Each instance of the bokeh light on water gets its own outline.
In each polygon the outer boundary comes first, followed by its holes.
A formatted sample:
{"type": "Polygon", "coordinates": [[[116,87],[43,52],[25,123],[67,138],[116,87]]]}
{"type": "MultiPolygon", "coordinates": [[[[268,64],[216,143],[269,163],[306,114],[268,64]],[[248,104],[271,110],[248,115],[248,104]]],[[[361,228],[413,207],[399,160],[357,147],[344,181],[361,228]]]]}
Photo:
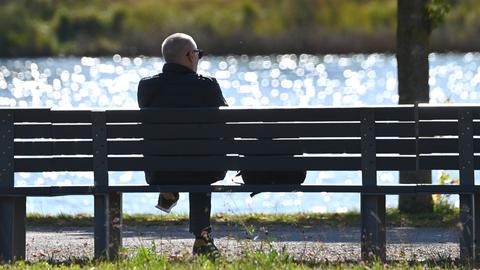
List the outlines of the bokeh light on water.
{"type": "MultiPolygon", "coordinates": [[[[289,55],[205,57],[200,63],[199,73],[216,77],[230,106],[255,107],[278,106],[349,106],[394,104],[398,102],[397,87],[396,60],[393,55],[378,54],[338,55],[289,55]]],[[[146,57],[131,58],[115,55],[111,57],[92,58],[88,57],[72,58],[0,59],[0,107],[47,107],[67,109],[98,108],[137,108],[136,94],[138,81],[143,77],[154,75],[162,71],[163,62],[162,58],[146,57]]],[[[354,194],[317,193],[312,194],[294,193],[262,193],[252,199],[246,194],[214,194],[213,211],[238,213],[251,212],[342,212],[359,208],[359,196],[354,194]]],[[[430,54],[430,103],[437,104],[448,102],[463,103],[480,103],[480,53],[461,54],[430,54]]],[[[91,197],[28,198],[28,212],[64,213],[93,212],[93,201],[91,197]]],[[[16,186],[34,185],[93,185],[93,173],[47,173],[16,173],[16,186]]],[[[305,183],[312,184],[360,184],[360,172],[310,172],[305,183]]],[[[153,206],[156,201],[157,194],[125,194],[125,212],[145,212],[158,213],[153,206]]],[[[143,174],[139,172],[110,173],[112,184],[144,184],[143,174]]],[[[398,172],[378,172],[379,184],[393,184],[398,182],[398,172]]],[[[175,212],[187,212],[188,203],[180,203],[175,212]]],[[[396,206],[396,197],[388,197],[387,206],[396,206]]],[[[230,183],[235,173],[231,171],[223,183],[230,183]]],[[[187,197],[183,193],[180,201],[185,201],[187,197]]]]}

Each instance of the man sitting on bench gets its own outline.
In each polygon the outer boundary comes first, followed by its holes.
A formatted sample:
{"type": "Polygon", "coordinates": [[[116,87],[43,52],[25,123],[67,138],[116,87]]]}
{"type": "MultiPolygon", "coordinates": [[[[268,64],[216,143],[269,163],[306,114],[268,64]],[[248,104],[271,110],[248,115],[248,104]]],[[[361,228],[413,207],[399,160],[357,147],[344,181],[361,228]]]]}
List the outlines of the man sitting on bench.
{"type": "MultiPolygon", "coordinates": [[[[218,83],[215,78],[203,76],[196,73],[199,60],[203,55],[203,51],[198,49],[196,44],[191,36],[181,33],[176,33],[167,37],[162,44],[162,53],[166,63],[163,67],[163,73],[141,80],[138,87],[138,104],[141,109],[154,108],[182,108],[227,106],[218,83]]],[[[202,254],[218,257],[219,252],[210,236],[211,229],[210,222],[211,200],[211,193],[191,193],[189,195],[189,212],[190,230],[195,236],[193,255],[202,254]]],[[[150,184],[171,184],[175,185],[182,184],[210,184],[224,178],[226,172],[189,172],[145,171],[146,181],[150,184]]],[[[157,208],[169,213],[171,208],[175,205],[179,197],[178,193],[168,192],[170,193],[161,192],[157,208]]]]}

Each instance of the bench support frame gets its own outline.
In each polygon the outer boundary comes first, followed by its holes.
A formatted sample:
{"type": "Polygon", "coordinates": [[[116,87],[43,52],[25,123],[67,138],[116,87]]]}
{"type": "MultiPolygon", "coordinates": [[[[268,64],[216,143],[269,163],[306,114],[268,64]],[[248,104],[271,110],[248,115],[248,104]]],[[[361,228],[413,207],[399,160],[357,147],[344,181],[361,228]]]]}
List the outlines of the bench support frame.
{"type": "Polygon", "coordinates": [[[361,197],[361,238],[361,254],[362,260],[370,260],[379,259],[385,262],[386,256],[386,243],[385,220],[385,195],[368,195],[362,194],[361,197]]]}
{"type": "Polygon", "coordinates": [[[93,160],[94,178],[94,182],[96,191],[94,197],[94,218],[95,222],[94,235],[95,240],[94,249],[95,258],[100,258],[115,259],[118,255],[119,249],[122,245],[122,193],[116,193],[108,192],[109,181],[108,168],[106,120],[106,116],[105,112],[99,111],[95,111],[91,113],[93,145],[92,143],[94,156],[93,160]]]}
{"type": "Polygon", "coordinates": [[[20,197],[0,197],[0,204],[0,261],[11,262],[18,260],[25,259],[26,228],[26,196],[20,197]]]}
{"type": "MultiPolygon", "coordinates": [[[[385,262],[386,256],[386,243],[385,220],[385,195],[377,195],[361,194],[361,256],[362,260],[366,260],[379,259],[385,262]]],[[[373,109],[365,109],[361,117],[361,123],[362,173],[362,183],[364,186],[375,187],[377,184],[376,157],[375,117],[373,109]]]]}
{"type": "Polygon", "coordinates": [[[94,248],[95,258],[99,258],[114,259],[118,257],[119,248],[122,246],[122,193],[110,193],[106,194],[100,194],[94,195],[94,201],[95,207],[94,212],[94,237],[95,241],[94,248]]]}
{"type": "MultiPolygon", "coordinates": [[[[0,197],[0,261],[12,261],[25,258],[25,244],[26,232],[25,228],[26,212],[26,196],[18,197],[0,197]]],[[[12,110],[0,110],[0,187],[5,188],[14,188],[14,148],[14,115],[12,110]]]]}
{"type": "MultiPolygon", "coordinates": [[[[467,263],[478,264],[480,261],[480,248],[479,244],[480,234],[480,194],[460,194],[460,256],[461,260],[467,263]]],[[[475,186],[474,179],[473,122],[472,111],[467,108],[458,111],[458,123],[459,149],[460,185],[471,187],[475,186]]]]}

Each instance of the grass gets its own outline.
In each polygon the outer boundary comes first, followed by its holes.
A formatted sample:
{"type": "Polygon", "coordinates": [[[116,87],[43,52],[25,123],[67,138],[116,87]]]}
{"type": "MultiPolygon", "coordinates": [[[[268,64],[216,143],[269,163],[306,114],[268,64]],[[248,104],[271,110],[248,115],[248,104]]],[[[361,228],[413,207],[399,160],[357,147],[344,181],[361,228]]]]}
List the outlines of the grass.
{"type": "Polygon", "coordinates": [[[205,257],[196,257],[186,256],[179,258],[172,259],[158,254],[154,244],[149,248],[139,248],[133,256],[128,258],[124,255],[119,259],[111,262],[105,261],[90,261],[78,263],[60,264],[45,262],[29,263],[22,261],[11,264],[0,265],[0,270],[5,270],[28,269],[32,270],[43,269],[87,269],[91,270],[96,269],[428,269],[463,269],[467,265],[462,265],[457,262],[448,260],[442,261],[414,262],[406,262],[408,261],[384,263],[374,259],[370,262],[332,262],[316,260],[300,261],[296,260],[290,255],[281,250],[279,251],[273,249],[255,250],[250,250],[243,253],[240,257],[233,259],[222,258],[212,261],[205,257]]]}
{"type": "MultiPolygon", "coordinates": [[[[185,269],[464,269],[470,265],[463,265],[457,260],[449,258],[438,258],[423,262],[402,260],[384,263],[374,259],[370,262],[359,261],[333,262],[320,258],[297,259],[283,250],[276,249],[266,241],[266,245],[255,248],[250,247],[242,251],[240,256],[221,258],[215,261],[211,261],[204,257],[193,257],[187,253],[168,257],[162,254],[156,247],[154,241],[148,249],[143,247],[132,251],[122,250],[120,258],[114,261],[84,260],[59,263],[59,262],[44,261],[32,263],[21,261],[10,264],[0,264],[0,270],[29,269],[33,270],[42,269],[185,269]]],[[[246,214],[242,215],[218,214],[212,216],[213,224],[239,224],[245,227],[263,225],[280,225],[309,226],[317,224],[332,226],[359,226],[360,216],[358,212],[350,212],[346,213],[332,213],[318,214],[308,213],[286,214],[246,214]]],[[[409,215],[400,213],[395,209],[387,209],[387,221],[389,226],[409,226],[422,227],[426,226],[445,227],[452,227],[456,225],[458,219],[459,209],[454,208],[450,205],[436,205],[434,213],[409,215]]],[[[30,214],[27,218],[28,225],[43,226],[93,226],[93,218],[88,215],[56,215],[48,216],[37,214],[30,214]]],[[[176,214],[160,215],[124,215],[124,224],[133,226],[138,225],[165,225],[186,224],[189,216],[176,214]]]]}
{"type": "MultiPolygon", "coordinates": [[[[360,214],[357,212],[349,212],[345,213],[307,213],[285,214],[241,214],[237,215],[233,214],[218,214],[212,215],[212,224],[239,224],[247,226],[270,225],[292,225],[300,227],[305,226],[319,225],[334,226],[360,226],[360,214]]],[[[395,209],[388,209],[386,217],[387,226],[400,227],[404,226],[411,227],[453,227],[457,225],[459,212],[458,208],[453,208],[449,206],[437,207],[433,213],[419,214],[404,214],[395,209]]],[[[29,214],[27,217],[27,224],[33,226],[93,226],[93,217],[89,215],[65,215],[67,214],[53,215],[29,214]]],[[[179,225],[188,223],[188,215],[184,214],[167,214],[163,215],[143,214],[124,214],[123,224],[131,226],[142,225],[162,226],[169,225],[179,225]]]]}

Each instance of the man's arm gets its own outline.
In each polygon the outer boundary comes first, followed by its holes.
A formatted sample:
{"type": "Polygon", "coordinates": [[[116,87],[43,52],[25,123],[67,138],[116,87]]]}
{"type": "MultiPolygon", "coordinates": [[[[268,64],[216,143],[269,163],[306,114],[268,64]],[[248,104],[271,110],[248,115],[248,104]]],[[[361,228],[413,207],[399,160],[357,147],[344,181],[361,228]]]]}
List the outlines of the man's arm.
{"type": "Polygon", "coordinates": [[[210,78],[212,79],[211,84],[209,88],[211,89],[208,93],[206,103],[207,106],[216,107],[228,106],[227,102],[223,96],[221,89],[216,79],[214,78],[210,78]]]}
{"type": "Polygon", "coordinates": [[[139,83],[137,91],[137,99],[139,108],[145,108],[149,106],[149,101],[152,99],[150,98],[149,98],[147,93],[148,93],[146,86],[145,81],[142,79],[139,83]]]}

